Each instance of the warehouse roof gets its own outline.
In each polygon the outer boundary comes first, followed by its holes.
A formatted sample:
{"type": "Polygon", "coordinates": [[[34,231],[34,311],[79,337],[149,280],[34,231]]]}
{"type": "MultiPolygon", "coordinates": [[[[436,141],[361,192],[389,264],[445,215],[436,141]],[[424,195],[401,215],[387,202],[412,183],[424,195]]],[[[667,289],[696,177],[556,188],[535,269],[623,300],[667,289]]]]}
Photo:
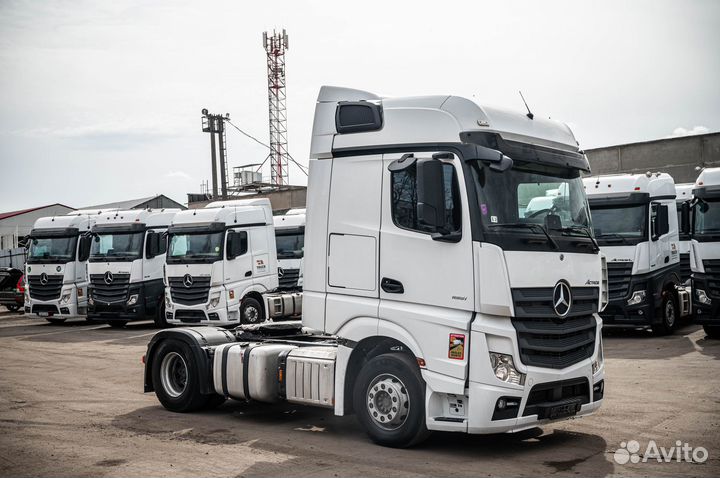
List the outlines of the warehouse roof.
{"type": "Polygon", "coordinates": [[[96,205],[86,206],[81,209],[114,209],[125,210],[149,207],[154,208],[166,208],[171,207],[175,208],[186,209],[186,207],[162,194],[159,195],[129,200],[96,205]]]}
{"type": "Polygon", "coordinates": [[[8,212],[0,213],[0,220],[6,219],[39,210],[54,206],[59,206],[74,210],[75,209],[60,203],[56,203],[54,204],[46,205],[27,209],[8,212]]]}

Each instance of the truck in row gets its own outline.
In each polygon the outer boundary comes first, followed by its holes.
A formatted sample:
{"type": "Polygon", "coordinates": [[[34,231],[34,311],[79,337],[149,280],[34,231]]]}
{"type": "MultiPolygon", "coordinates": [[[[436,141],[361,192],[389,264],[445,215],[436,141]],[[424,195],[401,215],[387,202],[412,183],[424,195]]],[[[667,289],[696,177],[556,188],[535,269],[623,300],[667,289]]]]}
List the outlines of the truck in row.
{"type": "MultiPolygon", "coordinates": [[[[609,302],[607,263],[595,240],[582,176],[590,167],[570,129],[563,123],[487,107],[456,96],[383,98],[364,91],[323,86],[318,97],[312,134],[303,266],[302,320],[247,325],[231,330],[220,327],[173,328],[160,331],[150,340],[145,356],[145,392],[154,392],[165,408],[179,413],[217,405],[228,398],[272,403],[282,401],[332,409],[336,415],[355,414],[372,440],[383,445],[406,448],[420,442],[433,430],[473,433],[513,432],[562,419],[590,415],[603,404],[604,370],[600,313],[609,302]],[[558,194],[551,207],[528,209],[533,199],[550,195],[558,194]]],[[[229,212],[189,211],[177,214],[169,229],[168,278],[204,276],[206,282],[227,269],[241,251],[251,250],[254,235],[271,225],[269,217],[244,215],[229,212]],[[195,232],[216,235],[204,250],[216,255],[213,264],[170,264],[174,238],[195,232]]],[[[232,272],[248,278],[259,277],[263,244],[232,272]]],[[[214,308],[198,309],[197,317],[209,319],[214,308]]],[[[231,300],[227,288],[217,296],[218,303],[231,300]]],[[[241,315],[242,305],[232,305],[241,315]]]]}

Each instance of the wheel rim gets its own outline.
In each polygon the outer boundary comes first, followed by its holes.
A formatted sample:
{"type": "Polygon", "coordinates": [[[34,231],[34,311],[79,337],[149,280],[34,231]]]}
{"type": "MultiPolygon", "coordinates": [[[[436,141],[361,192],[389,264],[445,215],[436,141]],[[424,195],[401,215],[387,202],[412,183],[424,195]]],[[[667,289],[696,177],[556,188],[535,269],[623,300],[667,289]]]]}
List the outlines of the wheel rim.
{"type": "Polygon", "coordinates": [[[251,305],[244,308],[243,315],[244,320],[248,323],[257,323],[259,316],[259,310],[255,306],[251,305]]]}
{"type": "Polygon", "coordinates": [[[405,422],[409,414],[410,404],[410,398],[404,383],[395,376],[390,374],[381,374],[374,379],[370,384],[367,390],[366,397],[366,405],[368,413],[377,426],[387,430],[395,430],[402,426],[405,422]]]}
{"type": "Polygon", "coordinates": [[[186,363],[181,355],[175,352],[169,352],[163,359],[161,365],[161,380],[163,388],[170,397],[177,398],[186,390],[188,373],[186,363]]]}
{"type": "Polygon", "coordinates": [[[674,304],[672,300],[668,300],[665,306],[665,316],[666,324],[671,327],[674,325],[675,321],[675,313],[674,304]]]}

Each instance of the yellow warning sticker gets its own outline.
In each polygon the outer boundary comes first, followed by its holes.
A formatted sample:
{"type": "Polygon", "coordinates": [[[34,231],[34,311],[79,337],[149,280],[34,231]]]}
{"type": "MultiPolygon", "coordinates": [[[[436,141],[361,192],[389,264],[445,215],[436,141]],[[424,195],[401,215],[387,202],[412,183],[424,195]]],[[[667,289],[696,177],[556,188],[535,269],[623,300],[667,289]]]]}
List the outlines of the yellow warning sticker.
{"type": "Polygon", "coordinates": [[[448,357],[451,359],[464,360],[465,342],[465,334],[449,334],[449,350],[448,357]]]}

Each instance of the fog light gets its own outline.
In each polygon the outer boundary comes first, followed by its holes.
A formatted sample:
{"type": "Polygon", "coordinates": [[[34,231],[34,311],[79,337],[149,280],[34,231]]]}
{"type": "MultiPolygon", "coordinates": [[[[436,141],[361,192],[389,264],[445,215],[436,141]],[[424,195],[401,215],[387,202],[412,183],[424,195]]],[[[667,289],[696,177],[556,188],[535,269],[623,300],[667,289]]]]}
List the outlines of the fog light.
{"type": "Polygon", "coordinates": [[[638,291],[634,291],[632,296],[631,297],[627,302],[628,305],[634,305],[639,304],[645,301],[646,295],[646,291],[644,290],[640,290],[638,291]]]}
{"type": "Polygon", "coordinates": [[[131,306],[136,304],[138,300],[138,294],[133,294],[128,298],[127,303],[128,306],[131,306]]]}
{"type": "Polygon", "coordinates": [[[703,289],[696,289],[695,291],[696,299],[701,303],[707,305],[711,304],[711,300],[703,289]]]}
{"type": "Polygon", "coordinates": [[[504,382],[520,385],[523,385],[525,381],[525,374],[521,373],[515,368],[512,356],[505,354],[490,352],[490,360],[495,376],[500,380],[504,382]]]}
{"type": "Polygon", "coordinates": [[[220,292],[214,292],[210,298],[208,305],[205,309],[209,310],[216,307],[219,303],[220,297],[220,292]]]}
{"type": "Polygon", "coordinates": [[[69,302],[72,295],[72,291],[71,290],[67,290],[62,293],[60,300],[60,304],[66,304],[69,302]]]}

